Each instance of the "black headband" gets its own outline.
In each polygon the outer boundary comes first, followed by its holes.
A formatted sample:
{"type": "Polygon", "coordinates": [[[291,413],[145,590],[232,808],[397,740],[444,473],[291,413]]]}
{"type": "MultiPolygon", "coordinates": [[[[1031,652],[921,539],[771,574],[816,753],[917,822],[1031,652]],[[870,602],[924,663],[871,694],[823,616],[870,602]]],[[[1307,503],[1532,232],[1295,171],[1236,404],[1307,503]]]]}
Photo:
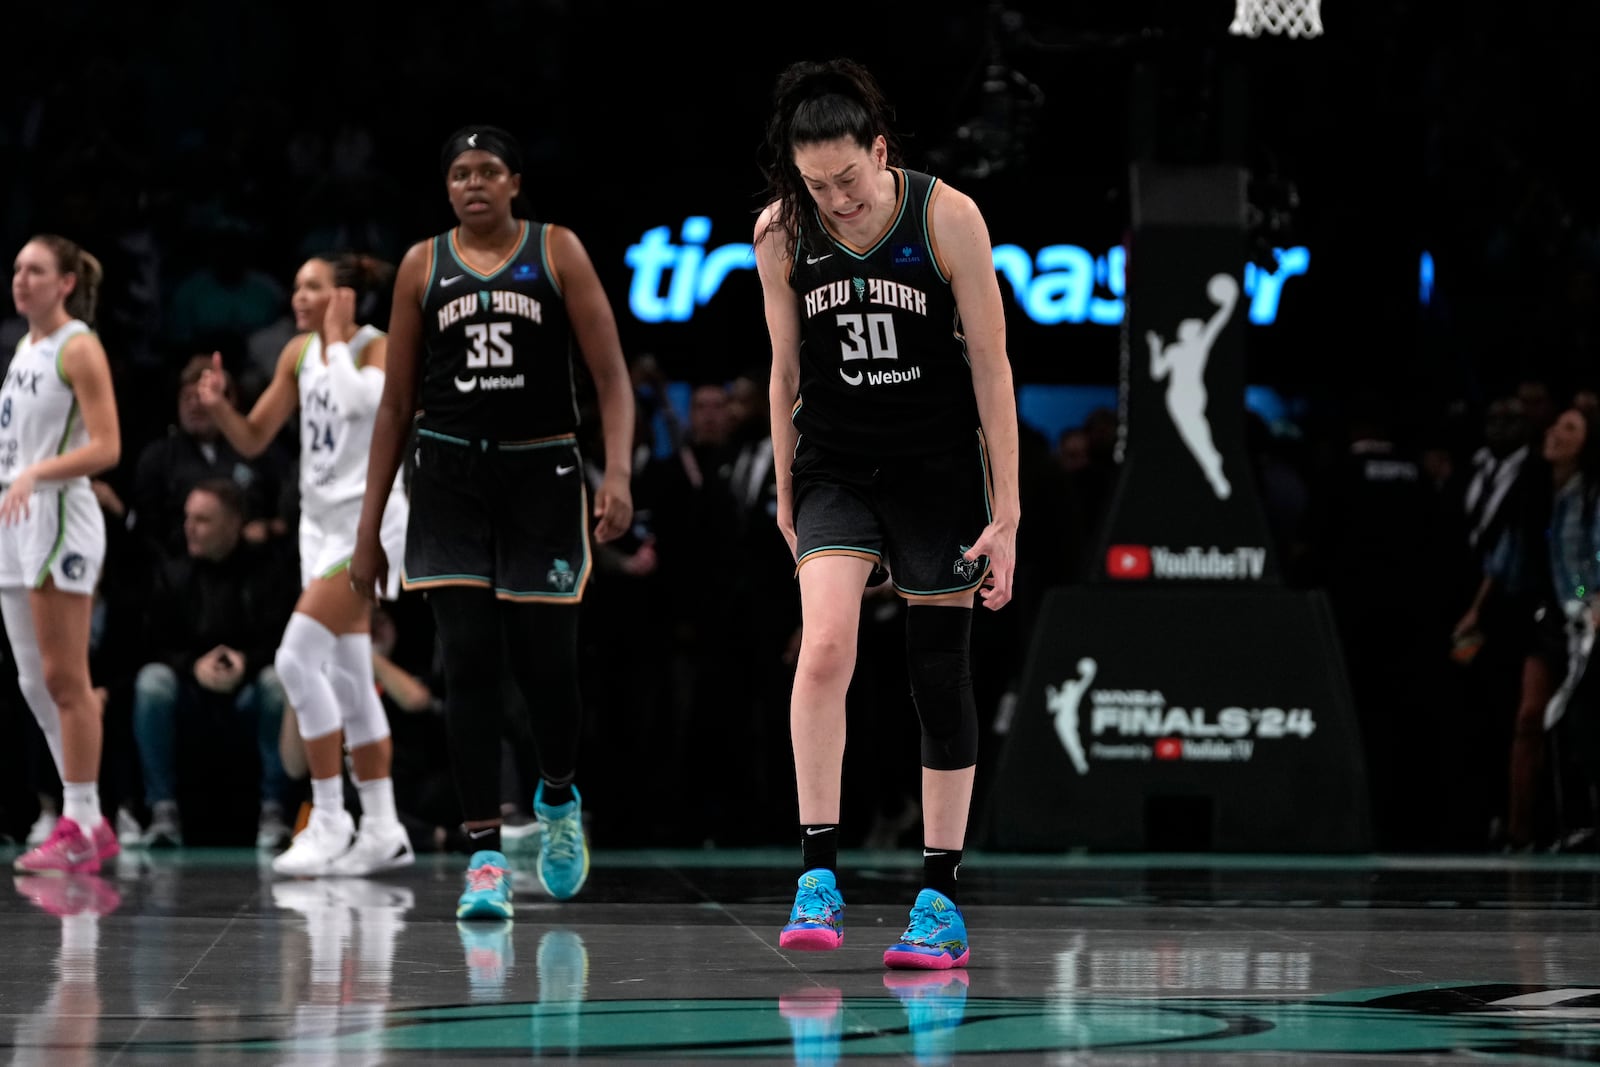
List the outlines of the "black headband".
{"type": "Polygon", "coordinates": [[[495,126],[465,126],[450,136],[445,143],[441,158],[441,169],[447,177],[451,166],[462,153],[473,150],[480,150],[493,154],[502,160],[512,174],[520,174],[522,170],[521,150],[513,135],[495,126]]]}

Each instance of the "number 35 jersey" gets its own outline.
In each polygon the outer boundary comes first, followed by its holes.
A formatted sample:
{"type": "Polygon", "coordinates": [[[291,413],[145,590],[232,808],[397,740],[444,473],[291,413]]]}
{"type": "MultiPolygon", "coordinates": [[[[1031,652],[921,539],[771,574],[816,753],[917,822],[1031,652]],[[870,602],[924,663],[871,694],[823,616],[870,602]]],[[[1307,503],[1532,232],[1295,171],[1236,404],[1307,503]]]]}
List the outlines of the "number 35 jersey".
{"type": "Polygon", "coordinates": [[[574,434],[579,423],[573,372],[573,336],[560,285],[550,265],[548,224],[523,219],[521,240],[505,261],[485,274],[468,267],[458,251],[455,229],[432,238],[429,273],[422,300],[423,342],[420,391],[421,427],[440,434],[466,439],[515,442],[574,434]]]}
{"type": "Polygon", "coordinates": [[[939,179],[923,173],[895,168],[899,193],[892,223],[872,246],[860,250],[831,236],[814,210],[803,212],[803,236],[797,247],[789,279],[799,301],[801,329],[799,398],[792,418],[798,430],[824,449],[858,457],[868,466],[876,459],[935,454],[969,441],[979,422],[971,372],[953,290],[937,259],[928,221],[939,179]]]}
{"type": "MultiPolygon", "coordinates": [[[[71,385],[67,381],[61,365],[61,351],[72,337],[91,331],[85,322],[73,318],[49,335],[32,341],[25,335],[19,342],[0,389],[0,483],[8,483],[21,471],[45,459],[78,448],[88,439],[71,385]]],[[[87,484],[87,477],[73,480],[87,484]]]]}

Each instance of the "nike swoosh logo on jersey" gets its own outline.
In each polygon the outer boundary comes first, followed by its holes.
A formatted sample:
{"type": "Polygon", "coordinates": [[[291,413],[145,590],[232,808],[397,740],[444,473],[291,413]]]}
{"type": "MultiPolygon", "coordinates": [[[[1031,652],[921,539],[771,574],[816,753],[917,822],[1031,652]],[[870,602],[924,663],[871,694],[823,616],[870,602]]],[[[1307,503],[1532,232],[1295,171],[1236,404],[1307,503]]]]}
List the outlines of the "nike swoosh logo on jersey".
{"type": "Polygon", "coordinates": [[[833,254],[829,253],[822,256],[813,257],[808,255],[806,261],[807,265],[812,265],[828,258],[831,258],[833,254]]]}
{"type": "Polygon", "coordinates": [[[443,287],[447,287],[462,279],[463,275],[456,275],[446,278],[441,278],[439,284],[443,287]]]}
{"type": "Polygon", "coordinates": [[[459,392],[464,393],[470,393],[477,387],[478,381],[475,377],[464,380],[460,378],[455,378],[454,383],[459,392]]]}
{"type": "Polygon", "coordinates": [[[556,465],[555,472],[559,477],[570,473],[576,469],[576,465],[556,465]]]}

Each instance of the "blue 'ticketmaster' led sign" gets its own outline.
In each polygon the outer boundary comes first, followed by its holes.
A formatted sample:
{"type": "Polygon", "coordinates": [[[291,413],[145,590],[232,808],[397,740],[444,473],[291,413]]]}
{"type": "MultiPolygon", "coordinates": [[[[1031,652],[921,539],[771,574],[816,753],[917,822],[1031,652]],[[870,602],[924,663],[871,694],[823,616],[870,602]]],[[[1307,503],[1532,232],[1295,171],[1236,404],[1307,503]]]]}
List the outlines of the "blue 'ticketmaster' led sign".
{"type": "MultiPolygon", "coordinates": [[[[1014,244],[1000,244],[992,250],[996,269],[1019,309],[1039,325],[1076,324],[1118,325],[1124,316],[1126,250],[1118,244],[1099,254],[1079,245],[1053,244],[1031,251],[1014,244]]],[[[630,273],[628,304],[633,315],[643,323],[685,322],[712,299],[731,272],[755,268],[749,243],[730,243],[709,247],[712,224],[707,216],[689,216],[679,228],[676,244],[669,226],[651,227],[624,254],[630,273]]],[[[1269,325],[1276,321],[1281,295],[1288,280],[1307,274],[1311,253],[1303,246],[1273,249],[1275,264],[1270,271],[1248,262],[1243,267],[1243,290],[1250,301],[1249,318],[1254,325],[1269,325]]]]}

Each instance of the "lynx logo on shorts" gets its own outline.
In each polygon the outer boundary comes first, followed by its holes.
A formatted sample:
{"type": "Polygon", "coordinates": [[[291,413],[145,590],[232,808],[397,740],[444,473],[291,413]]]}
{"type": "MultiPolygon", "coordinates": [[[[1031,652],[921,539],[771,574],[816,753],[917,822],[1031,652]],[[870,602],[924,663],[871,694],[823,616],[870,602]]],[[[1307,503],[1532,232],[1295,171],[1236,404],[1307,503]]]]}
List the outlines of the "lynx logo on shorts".
{"type": "Polygon", "coordinates": [[[71,580],[80,580],[87,572],[87,561],[83,555],[75,552],[71,552],[64,556],[61,563],[61,569],[64,576],[71,580]]]}
{"type": "Polygon", "coordinates": [[[552,567],[547,573],[547,580],[551,588],[564,592],[571,591],[574,587],[577,575],[571,568],[567,561],[558,558],[552,567]]]}
{"type": "Polygon", "coordinates": [[[960,553],[954,562],[953,570],[955,575],[964,581],[971,581],[977,573],[980,567],[980,560],[967,560],[964,555],[972,548],[968,545],[960,545],[960,553]]]}

